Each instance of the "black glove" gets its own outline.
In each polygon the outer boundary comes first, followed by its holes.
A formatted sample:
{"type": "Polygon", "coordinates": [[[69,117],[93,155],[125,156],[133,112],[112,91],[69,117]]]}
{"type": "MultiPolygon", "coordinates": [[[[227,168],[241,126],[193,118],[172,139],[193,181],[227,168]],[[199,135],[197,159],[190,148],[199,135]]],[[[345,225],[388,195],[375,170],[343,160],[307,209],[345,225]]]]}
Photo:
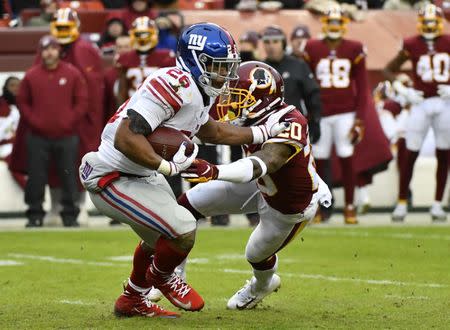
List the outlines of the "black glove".
{"type": "Polygon", "coordinates": [[[309,127],[309,131],[310,143],[314,144],[317,143],[320,138],[321,134],[320,123],[319,121],[310,121],[308,124],[309,127]]]}

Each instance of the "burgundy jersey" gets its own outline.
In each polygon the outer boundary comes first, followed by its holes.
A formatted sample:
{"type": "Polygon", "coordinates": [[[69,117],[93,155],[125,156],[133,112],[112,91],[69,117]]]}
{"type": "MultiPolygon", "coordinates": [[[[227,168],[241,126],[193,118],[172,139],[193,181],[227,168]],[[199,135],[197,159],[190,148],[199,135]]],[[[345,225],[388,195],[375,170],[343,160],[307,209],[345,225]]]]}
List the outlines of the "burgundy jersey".
{"type": "Polygon", "coordinates": [[[326,39],[310,39],[306,44],[304,51],[304,58],[311,68],[321,88],[321,99],[323,107],[322,117],[349,112],[362,111],[367,106],[369,90],[367,86],[367,75],[365,67],[365,60],[366,54],[363,45],[359,42],[346,39],[343,39],[336,49],[330,49],[325,40],[326,39]]]}
{"type": "Polygon", "coordinates": [[[447,34],[430,41],[427,41],[419,35],[410,38],[404,39],[402,49],[412,62],[413,70],[413,76],[414,88],[423,91],[425,97],[429,97],[437,95],[437,84],[450,84],[450,35],[447,34]]]}
{"type": "MultiPolygon", "coordinates": [[[[296,151],[292,157],[275,173],[267,174],[258,180],[258,186],[264,198],[270,206],[284,214],[296,214],[301,212],[310,204],[313,194],[317,191],[318,185],[317,176],[309,142],[307,120],[296,108],[283,117],[285,121],[292,123],[290,129],[269,140],[264,143],[280,143],[287,144],[293,147],[296,151]]],[[[261,149],[263,144],[251,145],[244,148],[246,152],[253,153],[261,149]]]]}
{"type": "Polygon", "coordinates": [[[171,67],[176,65],[175,55],[173,51],[166,49],[154,49],[145,54],[140,54],[135,50],[130,51],[120,55],[118,59],[118,67],[126,71],[126,75],[129,87],[128,96],[131,97],[145,79],[151,74],[160,68],[167,67],[171,67]]]}

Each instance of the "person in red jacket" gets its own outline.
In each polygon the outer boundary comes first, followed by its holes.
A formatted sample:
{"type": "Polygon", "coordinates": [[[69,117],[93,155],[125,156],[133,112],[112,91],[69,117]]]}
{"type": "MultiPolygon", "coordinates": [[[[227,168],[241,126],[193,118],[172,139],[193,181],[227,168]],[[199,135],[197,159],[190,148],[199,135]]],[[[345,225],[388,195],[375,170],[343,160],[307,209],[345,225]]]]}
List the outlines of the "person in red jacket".
{"type": "Polygon", "coordinates": [[[37,227],[42,226],[42,221],[45,214],[42,205],[44,198],[45,186],[48,180],[49,159],[53,157],[61,184],[62,182],[61,215],[65,227],[78,226],[77,218],[79,211],[77,204],[78,194],[76,168],[79,142],[78,127],[87,111],[87,88],[86,83],[82,75],[74,66],[59,59],[61,49],[57,40],[51,36],[46,35],[39,42],[41,63],[35,65],[29,69],[20,85],[17,102],[20,113],[30,129],[26,141],[28,178],[25,189],[25,201],[29,207],[26,213],[28,220],[26,227],[37,227]]]}

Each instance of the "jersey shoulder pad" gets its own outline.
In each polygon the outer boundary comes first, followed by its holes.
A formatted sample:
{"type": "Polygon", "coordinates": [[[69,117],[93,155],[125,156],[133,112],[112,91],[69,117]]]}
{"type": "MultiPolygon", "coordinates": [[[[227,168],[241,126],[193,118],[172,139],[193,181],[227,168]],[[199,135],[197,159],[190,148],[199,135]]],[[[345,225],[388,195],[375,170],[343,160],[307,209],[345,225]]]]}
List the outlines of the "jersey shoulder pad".
{"type": "Polygon", "coordinates": [[[156,71],[148,77],[144,83],[144,87],[146,91],[153,100],[164,108],[169,110],[174,115],[185,105],[191,103],[192,99],[192,88],[193,82],[191,77],[186,73],[175,67],[163,68],[156,71]]]}
{"type": "Polygon", "coordinates": [[[131,66],[131,62],[135,53],[135,52],[136,51],[133,50],[120,54],[117,60],[117,65],[118,67],[127,68],[131,66]]]}
{"type": "Polygon", "coordinates": [[[422,41],[421,37],[417,35],[415,36],[414,36],[403,39],[402,48],[402,50],[406,51],[410,53],[414,52],[414,49],[418,47],[418,46],[422,41]]]}

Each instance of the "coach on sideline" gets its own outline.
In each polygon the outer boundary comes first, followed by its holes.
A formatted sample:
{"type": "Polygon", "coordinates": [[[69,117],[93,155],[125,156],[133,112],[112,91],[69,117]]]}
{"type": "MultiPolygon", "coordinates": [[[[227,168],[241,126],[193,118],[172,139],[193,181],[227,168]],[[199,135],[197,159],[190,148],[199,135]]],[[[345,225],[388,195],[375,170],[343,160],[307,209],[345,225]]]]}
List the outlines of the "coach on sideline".
{"type": "Polygon", "coordinates": [[[17,100],[19,111],[29,126],[30,132],[26,139],[28,180],[25,189],[25,201],[29,207],[26,213],[28,220],[26,227],[40,227],[45,213],[42,206],[45,189],[48,179],[48,169],[50,160],[55,162],[58,175],[62,183],[63,190],[61,203],[63,207],[61,213],[64,226],[69,227],[78,226],[77,217],[80,210],[76,204],[78,195],[76,163],[77,159],[79,139],[77,135],[77,125],[87,110],[87,88],[84,79],[79,71],[72,65],[60,60],[60,46],[55,38],[51,36],[43,36],[39,43],[39,50],[41,57],[41,62],[33,66],[27,71],[19,89],[17,100]]]}

